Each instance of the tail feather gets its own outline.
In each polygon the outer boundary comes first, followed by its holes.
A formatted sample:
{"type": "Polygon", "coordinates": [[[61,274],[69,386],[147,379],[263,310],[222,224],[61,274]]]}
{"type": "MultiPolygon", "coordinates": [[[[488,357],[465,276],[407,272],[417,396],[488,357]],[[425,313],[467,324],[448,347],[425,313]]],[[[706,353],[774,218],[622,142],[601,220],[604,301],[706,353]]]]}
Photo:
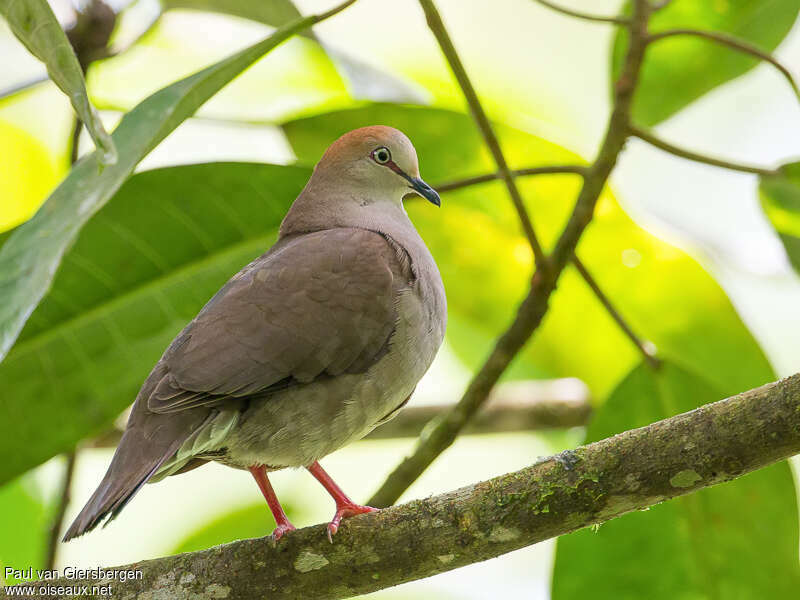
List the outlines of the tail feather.
{"type": "MultiPolygon", "coordinates": [[[[169,451],[157,453],[160,455],[143,456],[147,448],[141,439],[132,439],[141,436],[131,435],[137,433],[128,430],[124,435],[108,469],[100,484],[64,535],[64,542],[87,533],[96,527],[107,517],[106,524],[115,518],[124,507],[149,479],[156,473],[159,468],[174,452],[169,451]]],[[[177,447],[184,440],[177,440],[177,447]]]]}
{"type": "Polygon", "coordinates": [[[162,465],[174,457],[183,444],[200,433],[205,422],[215,411],[205,408],[164,415],[150,412],[147,407],[147,400],[152,391],[162,379],[169,374],[164,362],[158,362],[139,392],[126,428],[109,467],[100,484],[64,535],[63,541],[67,541],[90,531],[106,518],[106,523],[112,521],[146,482],[157,474],[162,465]]]}

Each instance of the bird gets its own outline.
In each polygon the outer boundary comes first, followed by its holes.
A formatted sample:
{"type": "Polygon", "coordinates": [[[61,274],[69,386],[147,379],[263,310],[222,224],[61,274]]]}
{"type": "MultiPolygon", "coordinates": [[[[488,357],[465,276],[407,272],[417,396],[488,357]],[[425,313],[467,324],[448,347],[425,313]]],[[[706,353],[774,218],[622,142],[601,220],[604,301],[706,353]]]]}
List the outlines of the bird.
{"type": "Polygon", "coordinates": [[[232,277],[169,344],[138,392],[119,445],[102,480],[63,537],[66,542],[114,519],[144,484],[189,471],[212,461],[251,473],[276,521],[273,541],[296,528],[284,513],[267,473],[286,468],[306,468],[335,500],[335,513],[326,530],[329,538],[339,530],[342,519],[378,509],[354,503],[319,464],[319,460],[394,417],[404,407],[443,343],[447,312],[445,290],[435,261],[407,214],[402,201],[417,194],[439,208],[440,195],[420,178],[417,152],[407,136],[393,127],[377,125],[349,131],[328,147],[282,221],[276,243],[232,277]]]}

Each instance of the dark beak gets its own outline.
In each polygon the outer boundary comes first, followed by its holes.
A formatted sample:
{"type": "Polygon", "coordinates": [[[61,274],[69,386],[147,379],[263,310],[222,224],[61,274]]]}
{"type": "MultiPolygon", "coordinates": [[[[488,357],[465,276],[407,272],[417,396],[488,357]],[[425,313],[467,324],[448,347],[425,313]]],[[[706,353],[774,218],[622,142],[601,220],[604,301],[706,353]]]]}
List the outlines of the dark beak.
{"type": "Polygon", "coordinates": [[[427,200],[438,207],[441,206],[441,200],[438,193],[420,178],[415,178],[409,177],[408,180],[411,185],[410,186],[414,191],[427,200]]]}

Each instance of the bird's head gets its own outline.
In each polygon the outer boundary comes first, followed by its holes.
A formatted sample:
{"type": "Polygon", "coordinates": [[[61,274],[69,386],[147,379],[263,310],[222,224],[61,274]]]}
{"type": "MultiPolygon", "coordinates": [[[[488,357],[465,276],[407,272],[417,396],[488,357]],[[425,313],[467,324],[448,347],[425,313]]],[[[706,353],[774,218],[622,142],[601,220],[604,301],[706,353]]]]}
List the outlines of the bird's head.
{"type": "Polygon", "coordinates": [[[328,181],[338,180],[343,187],[370,193],[377,197],[390,197],[398,201],[407,196],[417,194],[439,207],[440,201],[439,194],[421,179],[416,151],[408,138],[399,130],[385,126],[370,126],[351,131],[343,135],[330,146],[315,168],[315,174],[322,176],[328,181]]]}
{"type": "Polygon", "coordinates": [[[441,202],[438,193],[421,179],[416,151],[408,138],[399,130],[385,126],[370,126],[348,132],[335,141],[322,156],[305,188],[293,205],[281,226],[281,235],[339,226],[362,226],[377,229],[388,225],[385,221],[401,217],[407,221],[402,205],[403,198],[417,194],[439,207],[441,202]]]}

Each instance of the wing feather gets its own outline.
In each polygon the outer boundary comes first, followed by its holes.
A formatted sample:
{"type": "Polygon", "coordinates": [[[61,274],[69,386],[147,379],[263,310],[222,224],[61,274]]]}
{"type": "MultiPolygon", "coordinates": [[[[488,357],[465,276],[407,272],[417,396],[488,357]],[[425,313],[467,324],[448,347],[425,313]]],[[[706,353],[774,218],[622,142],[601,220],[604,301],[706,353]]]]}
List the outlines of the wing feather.
{"type": "Polygon", "coordinates": [[[305,383],[324,376],[335,376],[345,372],[363,372],[385,352],[396,323],[395,297],[411,280],[409,266],[380,234],[368,230],[343,228],[320,231],[282,240],[267,253],[244,268],[221,289],[172,343],[162,359],[168,370],[148,399],[148,407],[152,412],[165,413],[221,404],[230,399],[258,395],[297,383],[305,383]]]}

